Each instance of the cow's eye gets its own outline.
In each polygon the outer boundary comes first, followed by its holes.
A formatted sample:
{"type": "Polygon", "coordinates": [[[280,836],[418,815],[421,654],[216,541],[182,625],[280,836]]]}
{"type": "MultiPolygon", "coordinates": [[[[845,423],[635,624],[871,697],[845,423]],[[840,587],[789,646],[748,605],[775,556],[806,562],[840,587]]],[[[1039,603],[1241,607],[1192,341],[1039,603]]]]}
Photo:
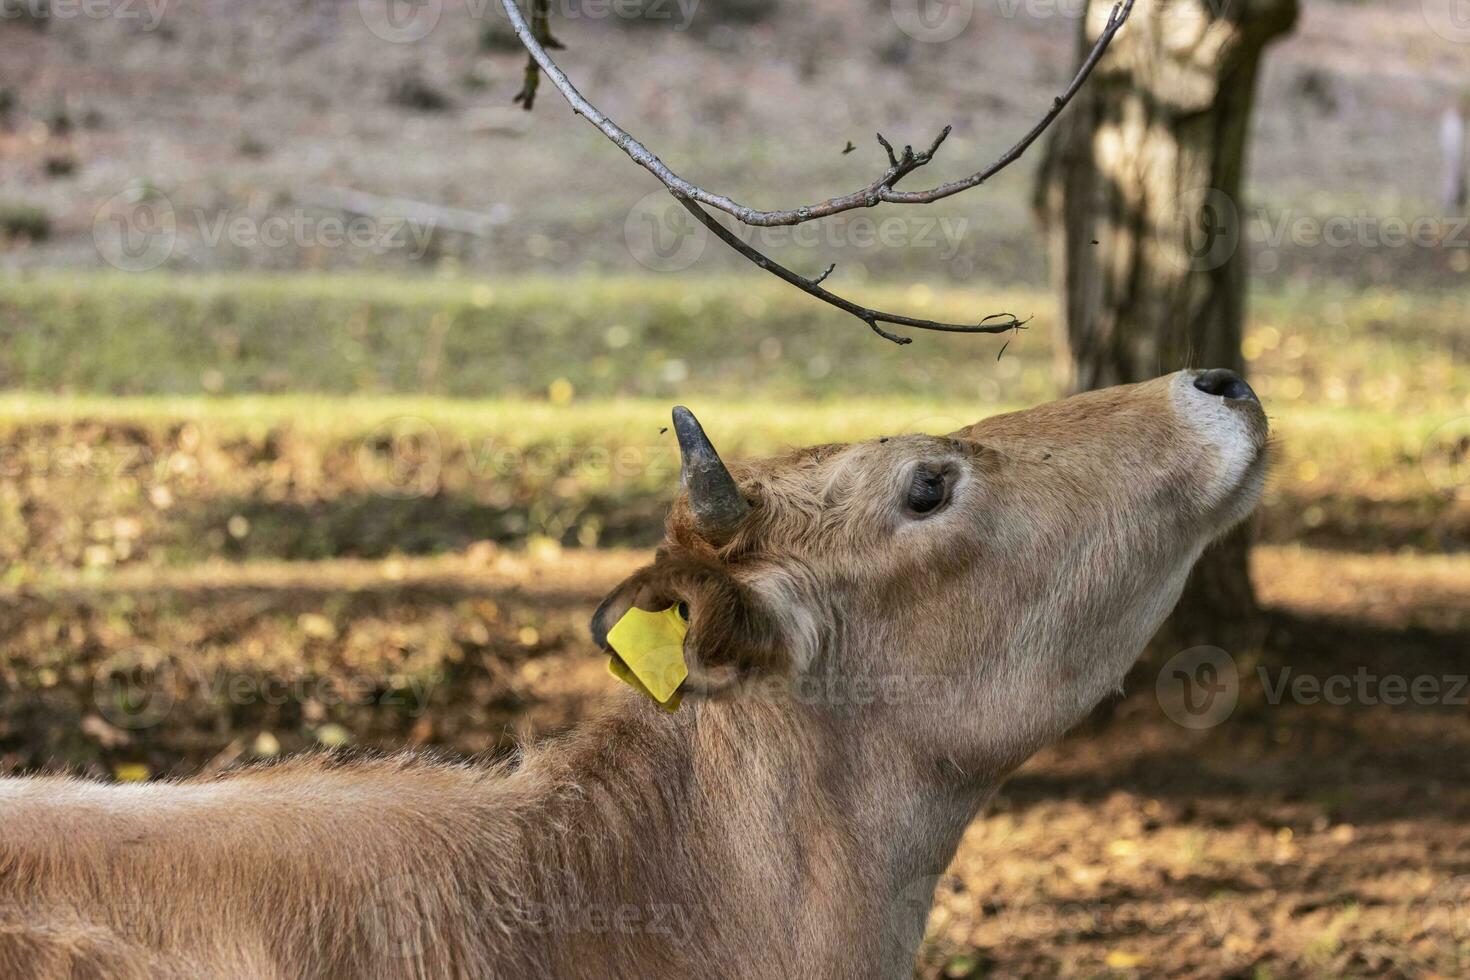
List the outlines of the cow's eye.
{"type": "Polygon", "coordinates": [[[926,515],[938,510],[946,501],[949,493],[949,485],[944,468],[920,464],[915,470],[907,492],[906,505],[913,514],[926,515]]]}

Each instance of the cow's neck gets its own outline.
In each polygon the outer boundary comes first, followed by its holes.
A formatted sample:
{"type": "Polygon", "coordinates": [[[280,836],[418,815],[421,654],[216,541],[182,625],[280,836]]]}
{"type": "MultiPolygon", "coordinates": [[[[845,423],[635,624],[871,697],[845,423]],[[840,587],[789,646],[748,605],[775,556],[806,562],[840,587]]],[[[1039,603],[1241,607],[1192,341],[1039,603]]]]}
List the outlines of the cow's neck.
{"type": "Polygon", "coordinates": [[[597,905],[659,930],[647,940],[651,949],[670,939],[698,960],[734,956],[746,963],[745,975],[825,974],[849,959],[867,971],[883,962],[886,974],[908,975],[937,878],[952,858],[961,834],[983,801],[985,789],[941,767],[916,763],[897,738],[805,708],[758,698],[689,705],[671,718],[632,698],[532,761],[510,783],[530,782],[540,797],[524,815],[527,869],[543,908],[578,910],[597,905]]]}

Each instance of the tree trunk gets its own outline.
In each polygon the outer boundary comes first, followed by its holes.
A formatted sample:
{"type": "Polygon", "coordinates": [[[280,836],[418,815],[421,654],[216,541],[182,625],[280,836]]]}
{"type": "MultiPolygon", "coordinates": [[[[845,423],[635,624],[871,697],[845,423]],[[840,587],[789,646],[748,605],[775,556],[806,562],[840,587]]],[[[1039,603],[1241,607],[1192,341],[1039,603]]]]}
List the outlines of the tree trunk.
{"type": "MultiPolygon", "coordinates": [[[[1188,366],[1244,369],[1241,340],[1245,296],[1244,209],[1238,206],[1258,67],[1267,42],[1291,29],[1297,15],[1296,0],[1137,0],[1133,14],[1051,136],[1037,191],[1036,207],[1047,231],[1064,327],[1058,367],[1073,391],[1137,381],[1188,366]]],[[[1254,639],[1255,601],[1247,570],[1247,536],[1238,532],[1211,550],[1199,563],[1174,616],[1172,641],[1188,646],[1205,643],[1227,647],[1254,639]]],[[[1082,25],[1079,51],[1090,50],[1114,0],[1090,0],[1082,25]]]]}

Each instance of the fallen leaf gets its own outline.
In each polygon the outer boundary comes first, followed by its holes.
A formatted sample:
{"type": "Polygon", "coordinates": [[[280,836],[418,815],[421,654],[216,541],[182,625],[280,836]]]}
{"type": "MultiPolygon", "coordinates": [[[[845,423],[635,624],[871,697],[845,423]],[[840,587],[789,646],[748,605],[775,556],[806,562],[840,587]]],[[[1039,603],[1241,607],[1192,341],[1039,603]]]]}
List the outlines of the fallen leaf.
{"type": "Polygon", "coordinates": [[[1106,955],[1105,962],[1108,967],[1114,969],[1134,969],[1145,963],[1145,957],[1119,950],[1113,950],[1106,955]]]}
{"type": "Polygon", "coordinates": [[[252,750],[253,754],[264,757],[270,757],[278,755],[281,751],[281,746],[277,737],[269,731],[262,730],[253,741],[252,750]]]}
{"type": "Polygon", "coordinates": [[[117,763],[113,769],[115,778],[120,782],[142,782],[147,780],[151,774],[150,768],[145,764],[139,763],[117,763]]]}
{"type": "Polygon", "coordinates": [[[340,747],[349,744],[352,739],[350,732],[342,726],[334,723],[328,723],[317,729],[315,733],[317,740],[322,744],[330,748],[340,747]]]}
{"type": "Polygon", "coordinates": [[[298,618],[298,625],[307,636],[314,639],[327,640],[335,639],[337,635],[337,630],[332,620],[323,615],[315,613],[303,613],[298,618]]]}

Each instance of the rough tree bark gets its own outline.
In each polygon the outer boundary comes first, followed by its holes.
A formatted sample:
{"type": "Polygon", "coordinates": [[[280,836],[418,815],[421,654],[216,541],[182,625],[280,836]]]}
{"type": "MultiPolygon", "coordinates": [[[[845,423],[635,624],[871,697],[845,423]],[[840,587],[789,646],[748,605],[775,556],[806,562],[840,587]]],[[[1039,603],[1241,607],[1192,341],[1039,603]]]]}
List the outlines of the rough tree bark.
{"type": "MultiPolygon", "coordinates": [[[[1137,381],[1186,366],[1245,368],[1240,347],[1245,299],[1245,259],[1239,202],[1258,67],[1267,43],[1291,30],[1297,15],[1297,0],[1139,0],[1136,10],[1050,138],[1037,189],[1036,207],[1047,232],[1064,327],[1058,365],[1073,390],[1137,381]]],[[[1201,560],[1173,619],[1173,640],[1184,645],[1251,642],[1256,605],[1248,574],[1246,535],[1237,533],[1201,560]]],[[[1109,0],[1089,0],[1079,33],[1083,53],[1108,16],[1109,0]]]]}

